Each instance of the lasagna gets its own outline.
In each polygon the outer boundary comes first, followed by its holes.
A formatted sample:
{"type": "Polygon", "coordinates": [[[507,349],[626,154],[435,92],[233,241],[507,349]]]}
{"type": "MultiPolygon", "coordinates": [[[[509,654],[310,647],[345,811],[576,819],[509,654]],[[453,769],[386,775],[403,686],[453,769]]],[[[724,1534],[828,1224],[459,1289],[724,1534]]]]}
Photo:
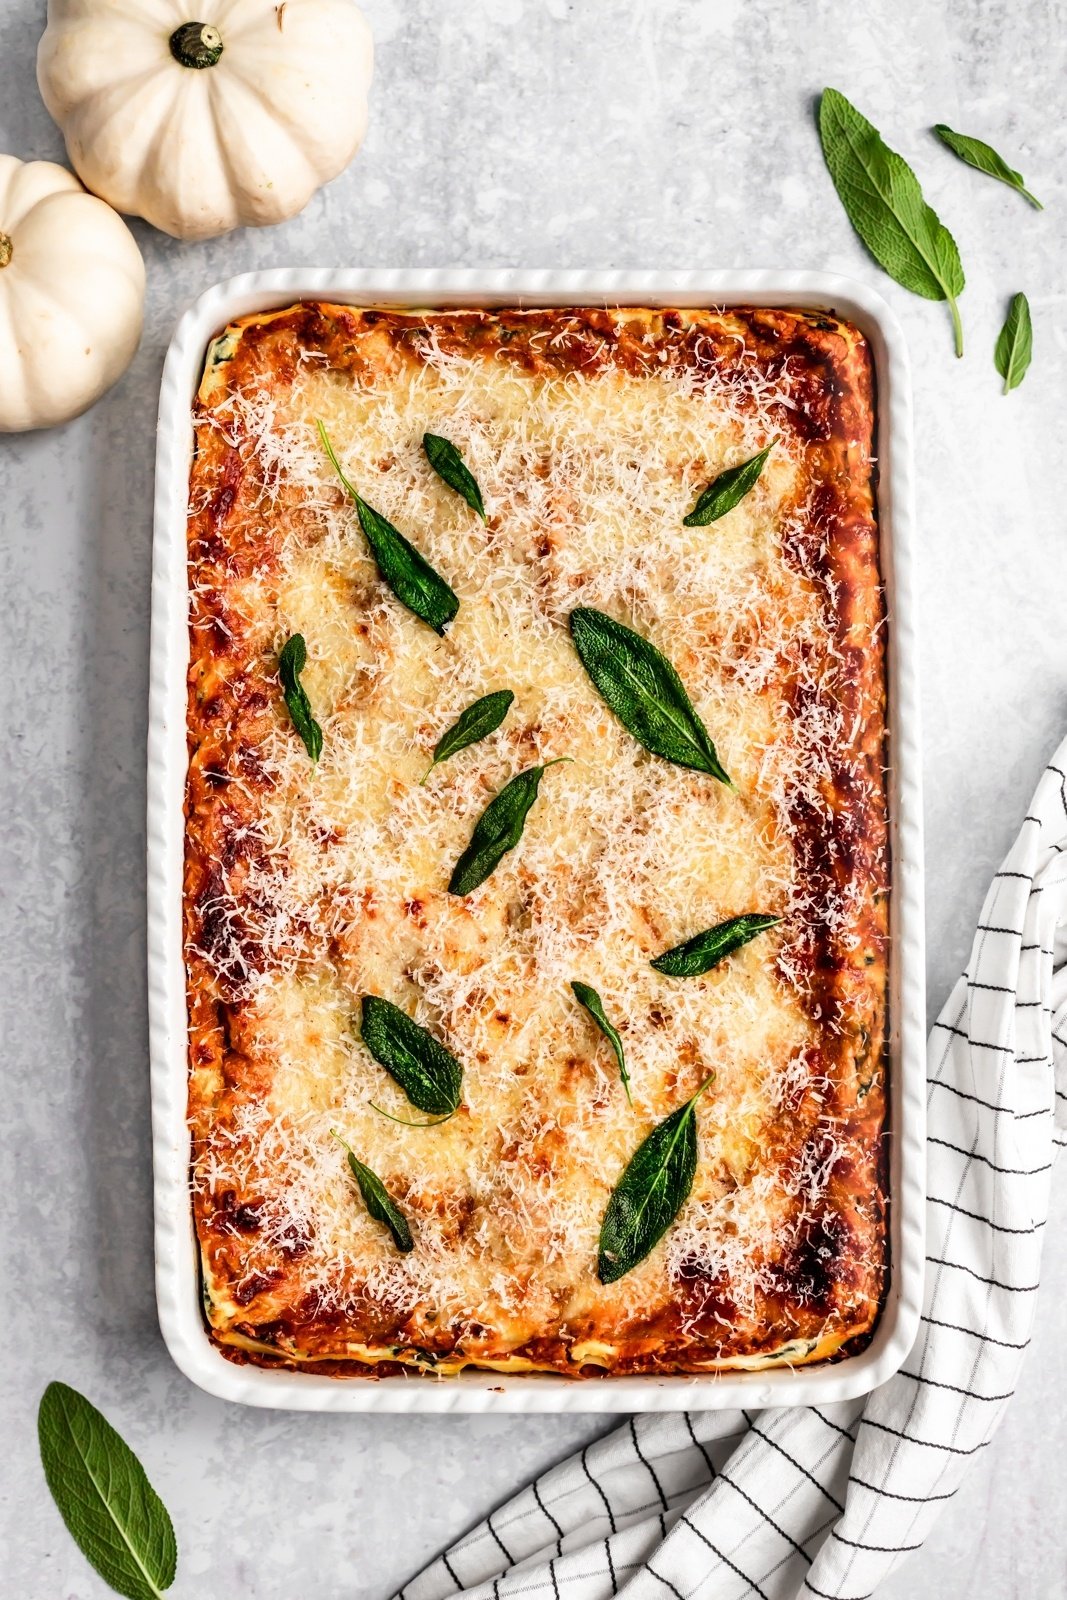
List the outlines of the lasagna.
{"type": "Polygon", "coordinates": [[[465,1367],[574,1375],[703,1373],[827,1360],[860,1349],[875,1327],[888,1275],[884,1142],[888,896],[883,608],[873,487],[873,364],[863,334],[834,315],[783,309],[539,309],[395,311],[303,302],[232,324],[211,344],[197,401],[188,524],[190,623],[184,932],[188,987],[192,1193],[209,1336],[230,1359],[345,1376],[450,1375],[465,1367]],[[670,661],[732,784],[650,753],[602,699],[578,657],[568,621],[578,607],[621,621],[670,661]],[[598,1242],[610,1198],[643,1140],[705,1085],[694,1105],[696,1164],[690,1189],[655,1246],[614,1282],[597,1275],[598,1242]],[[462,1066],[461,1101],[447,1120],[423,1117],[360,1037],[360,1001],[369,994],[399,1007],[462,1066]],[[354,501],[325,452],[320,424],[353,491],[404,536],[456,595],[459,610],[440,632],[404,606],[376,563],[354,501]],[[518,842],[470,894],[449,893],[450,877],[486,804],[521,770],[558,761],[545,775],[518,842]],[[706,972],[672,978],[651,962],[706,928],[753,913],[775,922],[706,972]],[[503,723],[426,775],[439,738],[474,700],[501,689],[515,696],[503,723]],[[312,761],[284,698],[278,655],[296,634],[307,643],[302,685],[323,739],[312,761]],[[761,474],[729,510],[701,527],[685,520],[709,483],[770,446],[761,474]],[[481,491],[484,518],[429,465],[423,435],[449,440],[481,491]],[[344,1146],[374,1175],[410,1231],[406,1249],[366,1204],[344,1146]],[[627,1087],[608,1041],[570,987],[575,981],[595,989],[626,1053],[627,1087]]]}

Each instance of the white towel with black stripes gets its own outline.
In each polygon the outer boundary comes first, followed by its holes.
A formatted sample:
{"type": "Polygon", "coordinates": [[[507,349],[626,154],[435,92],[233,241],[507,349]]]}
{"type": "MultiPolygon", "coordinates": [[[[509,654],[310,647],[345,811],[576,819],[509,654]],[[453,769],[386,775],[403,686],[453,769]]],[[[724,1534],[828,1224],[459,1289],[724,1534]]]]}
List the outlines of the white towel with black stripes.
{"type": "Polygon", "coordinates": [[[1067,1139],[1067,741],[1045,771],[1017,840],[989,889],[967,968],[931,1033],[928,1056],[928,1148],[927,1271],[920,1334],[900,1373],[864,1399],[818,1408],[646,1415],[632,1420],[550,1471],[463,1537],[401,1592],[402,1600],[442,1600],[458,1594],[486,1600],[604,1600],[624,1592],[628,1600],[810,1600],[865,1600],[908,1553],[920,1548],[941,1508],[958,1489],[969,1463],[990,1442],[1014,1388],[1034,1321],[1051,1167],[1067,1139]]]}

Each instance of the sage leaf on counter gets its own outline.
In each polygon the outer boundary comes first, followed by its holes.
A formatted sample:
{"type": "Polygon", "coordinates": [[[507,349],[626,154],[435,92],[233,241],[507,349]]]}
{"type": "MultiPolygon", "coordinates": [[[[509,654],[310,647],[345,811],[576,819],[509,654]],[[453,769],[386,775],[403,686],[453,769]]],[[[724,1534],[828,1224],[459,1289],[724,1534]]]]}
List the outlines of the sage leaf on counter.
{"type": "Polygon", "coordinates": [[[308,696],[299,680],[308,660],[304,635],[298,634],[288,638],[278,657],[278,669],[286,705],[294,725],[301,738],[312,761],[317,762],[321,754],[323,739],[322,728],[314,718],[308,696]]]}
{"type": "Polygon", "coordinates": [[[1025,294],[1017,293],[1012,299],[1006,320],[996,342],[994,357],[996,369],[1004,380],[1003,393],[1007,394],[1021,383],[1030,365],[1032,354],[1032,326],[1029,306],[1025,294]]]}
{"type": "Polygon", "coordinates": [[[482,497],[478,483],[465,464],[459,451],[451,442],[443,437],[428,432],[423,435],[423,447],[428,460],[435,473],[450,487],[461,496],[485,523],[486,517],[482,497]]]}
{"type": "Polygon", "coordinates": [[[656,647],[629,627],[592,608],[577,608],[570,614],[570,630],[577,653],[598,692],[622,724],[650,752],[689,769],[705,772],[732,788],[733,784],[718,759],[714,744],[692,704],[675,668],[656,647]]]}
{"type": "Polygon", "coordinates": [[[366,995],[361,998],[360,1036],[374,1059],[391,1075],[416,1108],[435,1117],[454,1113],[460,1104],[462,1068],[457,1058],[426,1029],[417,1023],[395,1004],[378,996],[366,995]]]}
{"type": "Polygon", "coordinates": [[[949,302],[957,357],[963,354],[963,336],[957,301],[966,283],[955,240],[924,199],[919,182],[908,164],[884,143],[879,133],[843,95],[829,87],[822,94],[819,110],[819,128],[824,156],[837,192],[858,235],[877,262],[902,286],[929,299],[949,302]]]}
{"type": "Polygon", "coordinates": [[[770,452],[778,439],[774,439],[765,449],[738,465],[720,472],[702,492],[691,512],[683,518],[683,525],[688,527],[705,526],[720,519],[737,506],[752,489],[760,476],[770,452]]]}
{"type": "Polygon", "coordinates": [[[322,443],[338,477],[355,504],[361,527],[383,580],[404,605],[441,635],[459,611],[459,601],[454,592],[416,548],[384,517],[363,500],[344,473],[321,420],[317,424],[322,443]]]}
{"type": "Polygon", "coordinates": [[[601,998],[596,989],[576,979],[571,984],[572,991],[580,1004],[590,1015],[600,1031],[608,1041],[614,1054],[619,1071],[620,1078],[628,1100],[632,1104],[629,1073],[627,1069],[621,1037],[606,1015],[601,998]]]}
{"type": "Polygon", "coordinates": [[[110,1587],[130,1600],[157,1600],[175,1579],[178,1549],[171,1519],[133,1452],[97,1409],[85,1397],[62,1382],[50,1382],[41,1398],[38,1415],[39,1448],[47,1484],[68,1530],[88,1561],[110,1587]]]}
{"type": "Polygon", "coordinates": [[[761,914],[746,914],[729,919],[699,933],[651,961],[651,966],[662,974],[675,977],[699,976],[717,965],[728,955],[747,944],[761,933],[781,921],[781,917],[761,914]]]}
{"type": "Polygon", "coordinates": [[[1038,210],[1044,210],[1043,205],[1026,187],[1022,175],[1011,167],[990,145],[978,139],[958,133],[944,124],[936,124],[933,130],[943,143],[969,166],[1009,186],[1018,192],[1038,210]]]}
{"type": "Polygon", "coordinates": [[[492,692],[480,698],[467,707],[441,737],[435,746],[433,760],[421,782],[425,783],[436,766],[492,733],[503,721],[514,700],[514,694],[510,689],[492,692]]]}
{"type": "Polygon", "coordinates": [[[469,844],[457,861],[448,886],[448,893],[460,896],[468,895],[490,876],[504,855],[517,845],[522,836],[526,819],[536,799],[542,775],[550,767],[571,758],[563,757],[522,771],[510,780],[488,804],[475,825],[469,844]]]}
{"type": "Polygon", "coordinates": [[[335,1130],[331,1130],[334,1136],[346,1151],[349,1167],[355,1179],[368,1214],[376,1221],[387,1227],[398,1250],[403,1253],[409,1253],[415,1245],[407,1220],[390,1196],[383,1183],[373,1171],[358,1159],[348,1144],[335,1130]]]}
{"type": "Polygon", "coordinates": [[[691,1192],[697,1166],[698,1153],[695,1108],[697,1100],[712,1079],[708,1078],[685,1104],[662,1121],[647,1136],[628,1163],[609,1200],[600,1229],[597,1271],[601,1284],[616,1282],[644,1260],[671,1226],[691,1192]]]}

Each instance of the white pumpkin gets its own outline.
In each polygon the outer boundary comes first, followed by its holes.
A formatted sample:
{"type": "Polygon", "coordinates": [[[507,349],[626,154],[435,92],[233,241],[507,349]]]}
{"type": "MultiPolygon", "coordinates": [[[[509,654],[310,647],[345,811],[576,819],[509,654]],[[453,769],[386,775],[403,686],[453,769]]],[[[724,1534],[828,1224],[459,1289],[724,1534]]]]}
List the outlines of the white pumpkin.
{"type": "Polygon", "coordinates": [[[139,250],[126,224],[101,200],[87,193],[70,171],[45,161],[24,162],[0,153],[0,432],[20,431],[64,422],[92,404],[126,369],[138,345],[142,324],[146,274],[139,250]]]}
{"type": "Polygon", "coordinates": [[[86,186],[120,211],[141,216],[163,231],[181,238],[207,238],[243,225],[274,224],[300,211],[317,188],[337,175],[355,155],[365,131],[373,46],[367,24],[351,0],[116,0],[49,0],[47,25],[38,50],[38,80],[46,105],[64,133],[70,160],[86,186]]]}

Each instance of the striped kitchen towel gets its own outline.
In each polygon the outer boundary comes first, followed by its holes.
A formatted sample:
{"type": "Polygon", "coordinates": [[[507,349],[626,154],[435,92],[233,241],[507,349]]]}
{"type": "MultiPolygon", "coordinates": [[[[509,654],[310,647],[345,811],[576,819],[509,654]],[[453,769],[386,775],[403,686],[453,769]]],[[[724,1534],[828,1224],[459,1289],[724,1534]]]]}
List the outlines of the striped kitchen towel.
{"type": "Polygon", "coordinates": [[[401,1600],[441,1600],[459,1594],[485,1600],[601,1600],[625,1592],[628,1600],[735,1600],[754,1595],[767,1600],[865,1600],[908,1553],[919,1550],[941,1508],[956,1493],[971,1460],[988,1445],[1014,1389],[1034,1320],[1051,1167],[1067,1126],[1067,741],[1045,771],[1018,838],[988,891],[967,967],[931,1033],[928,1056],[928,1144],[927,1275],[919,1336],[900,1373],[864,1399],[824,1407],[638,1416],[550,1471],[456,1543],[401,1592],[401,1600]]]}

